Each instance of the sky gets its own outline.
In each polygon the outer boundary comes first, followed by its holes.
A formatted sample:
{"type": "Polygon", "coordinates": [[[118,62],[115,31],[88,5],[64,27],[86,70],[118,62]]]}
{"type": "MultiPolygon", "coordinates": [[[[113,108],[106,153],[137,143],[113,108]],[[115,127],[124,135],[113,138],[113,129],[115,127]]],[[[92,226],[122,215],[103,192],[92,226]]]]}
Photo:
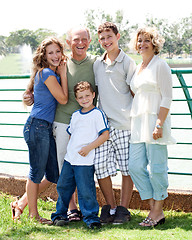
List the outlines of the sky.
{"type": "Polygon", "coordinates": [[[182,0],[178,2],[174,0],[162,0],[158,1],[154,0],[85,0],[57,0],[53,1],[47,0],[3,0],[1,3],[0,26],[0,35],[9,36],[9,33],[22,29],[36,30],[39,28],[46,28],[55,32],[59,35],[63,35],[67,30],[76,25],[83,25],[85,22],[85,11],[91,9],[96,10],[101,9],[107,14],[114,16],[117,10],[123,10],[124,18],[129,21],[131,25],[138,23],[140,26],[144,22],[147,16],[158,18],[163,18],[167,19],[171,22],[177,21],[184,17],[189,17],[192,13],[192,4],[191,0],[182,0]]]}

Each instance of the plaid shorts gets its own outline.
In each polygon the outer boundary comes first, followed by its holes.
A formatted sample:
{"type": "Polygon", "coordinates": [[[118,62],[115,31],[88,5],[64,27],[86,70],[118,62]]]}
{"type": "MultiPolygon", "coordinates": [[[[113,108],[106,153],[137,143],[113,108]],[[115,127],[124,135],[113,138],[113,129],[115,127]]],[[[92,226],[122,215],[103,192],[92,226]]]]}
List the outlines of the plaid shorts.
{"type": "Polygon", "coordinates": [[[112,127],[110,127],[110,138],[103,144],[97,148],[95,150],[95,160],[94,158],[95,171],[97,178],[97,179],[101,179],[105,178],[109,176],[113,176],[117,175],[117,162],[118,164],[120,172],[121,170],[122,175],[127,176],[129,175],[128,165],[129,155],[129,151],[130,131],[128,130],[119,130],[112,127]]]}

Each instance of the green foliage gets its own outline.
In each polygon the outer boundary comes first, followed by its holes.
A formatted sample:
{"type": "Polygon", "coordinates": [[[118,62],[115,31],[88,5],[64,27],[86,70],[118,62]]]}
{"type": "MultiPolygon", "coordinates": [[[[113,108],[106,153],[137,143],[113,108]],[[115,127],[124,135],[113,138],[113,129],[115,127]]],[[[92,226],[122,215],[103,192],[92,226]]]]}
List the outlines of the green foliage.
{"type": "Polygon", "coordinates": [[[191,54],[192,46],[192,13],[191,16],[188,18],[186,18],[182,19],[181,24],[182,29],[186,29],[183,32],[182,36],[183,42],[183,48],[184,52],[188,53],[186,54],[191,54]]]}
{"type": "MultiPolygon", "coordinates": [[[[157,28],[165,38],[165,43],[162,52],[168,54],[169,58],[171,58],[175,55],[185,53],[192,56],[192,13],[189,17],[178,19],[178,22],[171,23],[166,19],[159,19],[148,16],[143,24],[151,26],[156,26],[157,28]]],[[[95,10],[91,9],[85,12],[85,25],[89,28],[91,32],[91,36],[92,40],[89,49],[91,53],[97,55],[101,55],[104,51],[100,45],[98,41],[97,29],[100,24],[106,21],[114,22],[117,26],[121,35],[119,42],[119,46],[126,52],[130,51],[128,45],[131,39],[131,36],[135,31],[138,27],[137,23],[134,25],[130,25],[129,20],[125,18],[122,10],[117,10],[114,17],[103,10],[99,9],[95,10]]],[[[40,28],[35,31],[24,29],[13,32],[11,32],[9,37],[0,36],[0,55],[5,55],[7,52],[12,53],[17,53],[20,45],[27,44],[31,46],[32,50],[35,50],[42,40],[48,36],[52,35],[56,36],[58,35],[54,32],[44,28],[40,28]]],[[[66,40],[66,33],[61,36],[62,40],[66,40]]]]}
{"type": "Polygon", "coordinates": [[[6,38],[5,36],[0,36],[0,56],[3,55],[1,56],[5,56],[7,52],[7,47],[5,42],[6,38]]]}
{"type": "MultiPolygon", "coordinates": [[[[192,213],[188,213],[172,211],[165,211],[166,221],[164,225],[157,226],[156,228],[143,228],[138,225],[147,215],[147,211],[131,210],[132,217],[131,221],[122,225],[105,225],[99,230],[89,230],[83,222],[75,223],[71,223],[67,226],[61,227],[43,225],[38,223],[34,220],[30,220],[28,217],[28,208],[25,209],[21,217],[21,221],[13,222],[11,218],[11,211],[10,204],[14,197],[3,194],[0,194],[0,206],[1,204],[0,212],[1,216],[0,221],[0,239],[5,240],[27,240],[31,239],[40,240],[66,240],[70,239],[95,240],[136,240],[178,240],[182,239],[185,240],[192,239],[192,213]]],[[[56,203],[51,201],[45,201],[38,199],[38,208],[41,216],[50,219],[51,213],[55,211],[56,203]]]]}
{"type": "Polygon", "coordinates": [[[54,32],[48,29],[41,28],[37,29],[34,33],[35,37],[36,36],[37,45],[35,48],[36,50],[36,48],[45,38],[51,36],[56,36],[58,35],[54,32]]]}
{"type": "Polygon", "coordinates": [[[125,51],[129,50],[128,49],[128,44],[130,40],[130,33],[132,29],[129,25],[129,21],[124,19],[123,11],[121,10],[117,10],[115,14],[115,17],[110,16],[112,15],[107,14],[102,10],[99,9],[96,11],[92,9],[86,11],[85,14],[86,21],[85,24],[90,30],[92,39],[90,46],[90,50],[92,54],[101,55],[104,51],[100,45],[98,41],[98,38],[97,29],[99,25],[106,21],[108,21],[112,22],[116,24],[121,35],[121,37],[119,41],[119,46],[125,51]]]}
{"type": "Polygon", "coordinates": [[[10,49],[10,52],[16,52],[18,48],[16,48],[25,44],[30,45],[33,51],[36,49],[43,39],[47,37],[52,35],[56,36],[56,33],[47,29],[40,28],[35,31],[30,30],[28,29],[24,29],[13,32],[11,32],[9,37],[7,37],[6,42],[10,49]]]}
{"type": "MultiPolygon", "coordinates": [[[[169,23],[167,19],[159,19],[151,17],[147,17],[144,25],[151,26],[156,26],[165,39],[165,43],[162,52],[168,54],[169,58],[173,58],[173,55],[178,55],[184,53],[191,55],[192,45],[192,13],[191,16],[179,20],[179,22],[169,23]]],[[[85,13],[86,20],[85,25],[90,29],[92,36],[92,41],[90,47],[91,52],[97,54],[102,54],[104,50],[101,47],[98,42],[98,38],[96,30],[98,25],[106,21],[110,21],[116,24],[118,28],[121,35],[119,42],[120,47],[126,52],[129,52],[128,44],[131,38],[131,34],[138,28],[138,24],[130,26],[129,21],[125,19],[122,10],[116,10],[115,18],[101,10],[91,10],[87,10],[85,13]]]]}
{"type": "Polygon", "coordinates": [[[30,45],[32,49],[36,48],[37,44],[38,44],[37,41],[36,36],[33,31],[27,29],[23,29],[15,32],[11,32],[9,37],[7,39],[7,45],[9,45],[11,47],[20,46],[25,44],[30,45]]]}
{"type": "Polygon", "coordinates": [[[172,23],[170,24],[167,19],[147,18],[146,21],[146,25],[151,26],[156,26],[165,39],[165,43],[162,52],[164,53],[168,53],[170,58],[174,57],[172,56],[174,55],[178,55],[183,53],[184,52],[188,54],[191,54],[192,44],[192,13],[191,16],[181,19],[181,21],[172,23]]]}

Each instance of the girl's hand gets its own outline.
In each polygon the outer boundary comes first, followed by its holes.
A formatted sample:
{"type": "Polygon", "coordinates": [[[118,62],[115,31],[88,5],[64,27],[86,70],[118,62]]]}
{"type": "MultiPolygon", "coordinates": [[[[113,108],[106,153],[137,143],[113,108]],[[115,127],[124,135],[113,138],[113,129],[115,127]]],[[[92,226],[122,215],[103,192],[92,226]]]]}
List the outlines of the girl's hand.
{"type": "Polygon", "coordinates": [[[61,61],[59,66],[57,68],[57,74],[61,76],[62,75],[66,75],[67,71],[67,60],[64,56],[61,61]]]}
{"type": "Polygon", "coordinates": [[[34,102],[34,97],[33,93],[32,93],[28,90],[26,90],[23,95],[23,100],[24,104],[28,105],[26,106],[31,106],[34,102]]]}

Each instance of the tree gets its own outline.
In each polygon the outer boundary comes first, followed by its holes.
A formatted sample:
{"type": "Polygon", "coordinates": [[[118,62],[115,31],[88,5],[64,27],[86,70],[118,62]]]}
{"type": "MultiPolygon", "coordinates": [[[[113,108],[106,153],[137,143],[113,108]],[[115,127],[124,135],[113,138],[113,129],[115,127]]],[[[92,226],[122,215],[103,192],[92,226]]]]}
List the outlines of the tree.
{"type": "Polygon", "coordinates": [[[171,58],[172,53],[173,51],[172,40],[170,34],[170,27],[168,23],[167,19],[159,19],[151,17],[147,17],[146,19],[146,23],[145,23],[147,26],[156,27],[161,35],[164,37],[165,41],[162,51],[162,53],[168,53],[170,58],[171,58]]]}
{"type": "Polygon", "coordinates": [[[28,29],[24,29],[13,32],[11,32],[9,37],[7,38],[6,42],[9,47],[18,47],[23,45],[26,44],[31,46],[33,52],[36,49],[43,39],[51,35],[57,36],[56,35],[56,33],[47,29],[39,28],[38,30],[34,31],[28,29]]]}
{"type": "Polygon", "coordinates": [[[48,29],[42,28],[38,28],[40,29],[37,29],[34,33],[36,37],[37,44],[36,48],[46,37],[52,36],[56,36],[58,35],[54,32],[48,29]]]}
{"type": "Polygon", "coordinates": [[[122,10],[118,10],[116,11],[116,15],[114,21],[118,29],[121,36],[121,37],[119,41],[119,45],[126,53],[129,49],[129,47],[128,46],[131,39],[131,37],[130,37],[133,31],[135,31],[138,27],[138,25],[129,26],[129,21],[124,19],[123,12],[122,10]]]}
{"type": "Polygon", "coordinates": [[[116,11],[115,16],[116,17],[112,17],[110,14],[106,14],[103,10],[97,9],[99,10],[95,10],[91,9],[93,10],[87,10],[85,13],[85,17],[86,21],[85,25],[90,29],[92,40],[90,45],[90,49],[91,53],[101,55],[104,51],[100,45],[98,41],[97,28],[99,25],[107,21],[108,21],[112,22],[116,24],[121,35],[121,37],[119,41],[119,46],[125,51],[129,50],[128,49],[128,45],[130,38],[130,34],[132,29],[129,25],[129,21],[125,20],[124,21],[123,11],[119,10],[116,11]]]}
{"type": "Polygon", "coordinates": [[[91,38],[92,40],[90,44],[89,49],[92,54],[101,55],[104,51],[100,45],[98,41],[97,28],[97,24],[102,22],[102,18],[104,22],[105,21],[110,21],[112,20],[110,16],[111,15],[105,14],[103,10],[99,10],[99,9],[96,11],[92,9],[85,11],[86,24],[85,22],[85,26],[89,28],[91,34],[91,38]]]}
{"type": "Polygon", "coordinates": [[[183,30],[182,39],[183,45],[182,47],[183,51],[190,55],[191,55],[192,41],[192,13],[191,16],[188,18],[183,18],[181,22],[181,27],[183,30]]]}
{"type": "Polygon", "coordinates": [[[6,55],[8,49],[6,43],[5,44],[6,37],[1,35],[0,38],[0,55],[6,55]]]}
{"type": "Polygon", "coordinates": [[[12,47],[18,46],[22,46],[22,45],[26,44],[31,46],[32,50],[34,50],[38,44],[37,39],[36,41],[36,36],[33,31],[26,29],[21,29],[23,30],[14,31],[16,32],[11,32],[9,37],[7,39],[7,44],[12,47]]]}

